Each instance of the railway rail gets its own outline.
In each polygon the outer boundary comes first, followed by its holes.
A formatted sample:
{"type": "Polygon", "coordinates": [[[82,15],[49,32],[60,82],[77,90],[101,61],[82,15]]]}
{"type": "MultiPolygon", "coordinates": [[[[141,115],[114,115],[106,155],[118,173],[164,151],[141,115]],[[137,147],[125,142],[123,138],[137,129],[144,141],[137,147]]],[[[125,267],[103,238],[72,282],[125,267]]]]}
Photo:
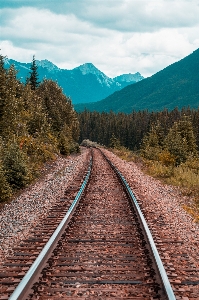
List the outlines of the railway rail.
{"type": "Polygon", "coordinates": [[[141,300],[146,299],[176,299],[168,279],[151,234],[135,197],[121,173],[105,156],[99,149],[92,149],[93,159],[87,161],[87,170],[82,170],[75,182],[65,194],[64,198],[58,200],[57,204],[50,211],[48,216],[40,226],[36,227],[29,238],[21,242],[20,246],[15,248],[13,256],[9,257],[0,272],[0,299],[40,299],[44,300],[51,299],[133,299],[141,300]]]}

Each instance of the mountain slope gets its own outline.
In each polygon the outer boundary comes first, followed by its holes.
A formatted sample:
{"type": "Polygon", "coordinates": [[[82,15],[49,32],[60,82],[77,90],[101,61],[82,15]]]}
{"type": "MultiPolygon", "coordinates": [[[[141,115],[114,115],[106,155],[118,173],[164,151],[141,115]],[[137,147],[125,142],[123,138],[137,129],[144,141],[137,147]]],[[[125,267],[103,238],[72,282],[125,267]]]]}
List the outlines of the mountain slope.
{"type": "MultiPolygon", "coordinates": [[[[38,68],[39,79],[41,82],[44,78],[51,79],[58,82],[58,84],[62,87],[65,94],[71,98],[73,104],[82,102],[82,103],[98,101],[119,90],[130,84],[135,83],[140,80],[144,79],[139,73],[133,74],[125,74],[112,79],[107,76],[102,72],[95,67],[92,63],[86,63],[75,68],[71,70],[60,69],[54,64],[47,60],[42,60],[40,61],[36,61],[38,68]]],[[[23,83],[29,75],[31,63],[22,63],[15,61],[11,59],[5,59],[5,65],[7,68],[13,63],[18,71],[17,77],[21,79],[23,83]]]]}
{"type": "Polygon", "coordinates": [[[137,111],[147,109],[150,111],[159,111],[165,108],[170,110],[176,107],[180,108],[184,107],[199,108],[199,49],[193,52],[193,53],[179,61],[169,66],[152,76],[132,85],[129,85],[121,90],[116,92],[104,99],[96,103],[80,104],[76,105],[75,108],[77,111],[81,111],[85,108],[92,111],[105,111],[107,112],[111,110],[115,112],[124,112],[129,113],[135,110],[137,111]]]}

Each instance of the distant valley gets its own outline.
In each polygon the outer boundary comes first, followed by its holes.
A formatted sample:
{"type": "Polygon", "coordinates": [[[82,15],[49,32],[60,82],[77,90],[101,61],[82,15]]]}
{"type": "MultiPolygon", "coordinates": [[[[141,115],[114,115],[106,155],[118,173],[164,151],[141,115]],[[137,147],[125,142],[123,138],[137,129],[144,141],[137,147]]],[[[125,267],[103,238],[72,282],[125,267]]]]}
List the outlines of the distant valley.
{"type": "MultiPolygon", "coordinates": [[[[36,61],[38,68],[39,79],[41,82],[44,78],[51,79],[58,82],[58,84],[62,87],[64,94],[71,98],[73,104],[81,103],[94,102],[101,100],[115,92],[122,89],[128,85],[133,84],[140,81],[144,78],[140,73],[131,74],[125,74],[118,76],[114,78],[110,78],[98,69],[91,63],[86,63],[75,68],[71,70],[61,69],[48,60],[43,60],[39,61],[36,61]]],[[[5,67],[8,68],[12,63],[15,67],[18,72],[17,77],[24,83],[29,74],[30,70],[31,63],[24,63],[18,62],[12,59],[5,59],[5,67]]]]}

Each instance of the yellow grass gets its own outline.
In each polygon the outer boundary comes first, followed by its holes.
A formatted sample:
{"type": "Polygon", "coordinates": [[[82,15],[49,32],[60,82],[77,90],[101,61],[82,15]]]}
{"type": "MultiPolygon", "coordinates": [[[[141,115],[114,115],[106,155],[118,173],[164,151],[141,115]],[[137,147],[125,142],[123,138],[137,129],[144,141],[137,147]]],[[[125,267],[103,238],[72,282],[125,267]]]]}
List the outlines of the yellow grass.
{"type": "MultiPolygon", "coordinates": [[[[123,147],[120,149],[112,149],[113,152],[122,159],[128,161],[140,162],[141,161],[144,168],[148,174],[156,178],[161,179],[164,183],[180,187],[183,194],[188,195],[186,196],[191,196],[194,200],[192,205],[188,205],[184,204],[183,207],[194,219],[195,222],[199,222],[199,158],[190,158],[184,163],[176,167],[172,164],[164,164],[164,161],[161,157],[161,161],[148,160],[144,159],[131,151],[123,147]]],[[[166,155],[166,161],[168,162],[166,155]]]]}

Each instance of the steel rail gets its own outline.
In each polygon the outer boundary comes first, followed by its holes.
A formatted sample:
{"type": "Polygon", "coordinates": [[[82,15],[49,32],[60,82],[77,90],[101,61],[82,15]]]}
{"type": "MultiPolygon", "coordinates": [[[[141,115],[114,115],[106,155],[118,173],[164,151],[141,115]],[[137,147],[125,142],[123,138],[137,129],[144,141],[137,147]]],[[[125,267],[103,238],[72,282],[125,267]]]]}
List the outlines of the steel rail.
{"type": "Polygon", "coordinates": [[[35,281],[35,279],[40,275],[38,275],[41,271],[42,267],[44,263],[49,257],[50,253],[52,252],[56,245],[56,244],[64,230],[69,221],[70,220],[86,186],[90,177],[92,166],[92,157],[90,160],[88,171],[83,183],[82,184],[80,189],[66,214],[54,232],[42,250],[30,268],[19,284],[11,295],[9,299],[10,300],[23,300],[27,295],[28,290],[32,287],[32,285],[35,281]]]}
{"type": "Polygon", "coordinates": [[[103,155],[116,173],[120,179],[128,194],[136,211],[138,217],[142,225],[145,235],[147,239],[156,265],[156,269],[157,269],[161,278],[162,284],[166,294],[168,300],[176,300],[176,298],[163,265],[162,261],[160,257],[154,241],[146,221],[142,212],[136,198],[124,177],[117,168],[106,156],[102,151],[98,148],[103,155]]]}

